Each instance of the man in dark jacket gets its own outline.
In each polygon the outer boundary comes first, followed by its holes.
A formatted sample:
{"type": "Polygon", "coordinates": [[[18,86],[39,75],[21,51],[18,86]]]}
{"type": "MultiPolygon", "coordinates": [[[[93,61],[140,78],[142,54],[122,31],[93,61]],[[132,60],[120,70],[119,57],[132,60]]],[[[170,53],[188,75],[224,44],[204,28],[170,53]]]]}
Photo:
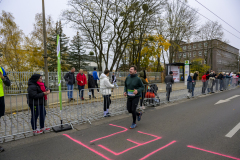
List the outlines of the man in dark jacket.
{"type": "MultiPolygon", "coordinates": [[[[94,92],[95,84],[94,78],[92,74],[88,74],[88,84],[89,92],[92,92],[92,97],[95,98],[97,98],[94,96],[94,92]]],[[[91,99],[91,95],[89,93],[89,99],[91,99]]]]}
{"type": "Polygon", "coordinates": [[[174,72],[170,71],[168,76],[165,77],[166,89],[167,94],[166,92],[166,98],[167,102],[169,102],[170,96],[171,91],[172,93],[172,84],[174,84],[173,73],[174,72]]]}
{"type": "Polygon", "coordinates": [[[71,102],[69,101],[74,100],[73,97],[73,90],[75,82],[75,74],[74,76],[75,69],[76,68],[72,67],[70,72],[67,73],[64,77],[65,80],[67,84],[68,96],[68,102],[71,102]]]}
{"type": "MultiPolygon", "coordinates": [[[[2,67],[0,67],[0,119],[1,121],[1,117],[4,116],[5,111],[5,107],[4,94],[4,85],[9,86],[11,85],[11,83],[9,79],[6,74],[6,73],[2,67]]],[[[4,150],[0,145],[0,152],[3,152],[4,150]]],[[[1,58],[0,61],[1,63],[1,58]]]]}
{"type": "Polygon", "coordinates": [[[145,109],[145,106],[143,106],[143,101],[145,97],[145,95],[147,91],[148,83],[145,79],[146,79],[146,74],[145,76],[144,72],[140,72],[139,75],[139,77],[144,85],[144,89],[142,95],[140,99],[140,109],[145,109]]]}
{"type": "Polygon", "coordinates": [[[137,70],[136,66],[131,66],[130,70],[130,76],[127,77],[125,81],[124,94],[124,96],[127,96],[127,108],[129,113],[132,113],[133,122],[131,126],[130,125],[130,129],[132,129],[136,128],[136,118],[138,115],[138,121],[140,121],[141,120],[142,112],[136,112],[136,111],[142,91],[144,90],[144,86],[141,80],[137,75],[137,70]]]}

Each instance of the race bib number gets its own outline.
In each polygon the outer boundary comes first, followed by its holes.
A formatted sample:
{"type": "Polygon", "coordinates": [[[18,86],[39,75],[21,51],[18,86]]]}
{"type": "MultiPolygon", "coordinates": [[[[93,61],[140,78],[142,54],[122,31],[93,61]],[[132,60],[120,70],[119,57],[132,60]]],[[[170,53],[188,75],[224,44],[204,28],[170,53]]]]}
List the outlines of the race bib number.
{"type": "Polygon", "coordinates": [[[134,92],[133,94],[134,90],[128,90],[128,96],[135,96],[135,95],[134,92]]]}

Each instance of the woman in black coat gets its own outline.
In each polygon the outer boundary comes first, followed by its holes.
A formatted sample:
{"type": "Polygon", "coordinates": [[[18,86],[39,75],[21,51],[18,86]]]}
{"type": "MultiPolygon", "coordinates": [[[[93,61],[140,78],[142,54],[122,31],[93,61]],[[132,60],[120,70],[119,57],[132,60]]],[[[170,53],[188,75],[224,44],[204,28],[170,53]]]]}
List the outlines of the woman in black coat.
{"type": "Polygon", "coordinates": [[[42,81],[42,76],[39,74],[35,74],[29,79],[28,84],[28,104],[31,109],[31,122],[32,128],[34,133],[42,133],[43,131],[50,130],[50,128],[45,128],[44,126],[44,122],[46,114],[45,106],[47,103],[47,96],[50,92],[49,88],[48,90],[47,88],[42,81]],[[37,121],[39,115],[40,121],[40,129],[37,129],[37,121]]]}

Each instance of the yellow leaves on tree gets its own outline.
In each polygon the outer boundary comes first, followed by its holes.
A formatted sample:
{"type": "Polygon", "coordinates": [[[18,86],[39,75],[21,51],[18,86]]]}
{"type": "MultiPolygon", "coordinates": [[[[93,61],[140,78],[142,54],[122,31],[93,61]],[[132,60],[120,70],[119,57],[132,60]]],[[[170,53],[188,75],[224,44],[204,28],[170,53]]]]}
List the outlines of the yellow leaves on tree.
{"type": "Polygon", "coordinates": [[[157,62],[157,68],[160,68],[160,58],[163,50],[167,51],[171,45],[168,40],[164,39],[161,35],[150,35],[146,36],[145,34],[144,45],[144,46],[141,52],[142,59],[141,60],[141,64],[143,68],[149,69],[149,66],[151,66],[157,62]]]}

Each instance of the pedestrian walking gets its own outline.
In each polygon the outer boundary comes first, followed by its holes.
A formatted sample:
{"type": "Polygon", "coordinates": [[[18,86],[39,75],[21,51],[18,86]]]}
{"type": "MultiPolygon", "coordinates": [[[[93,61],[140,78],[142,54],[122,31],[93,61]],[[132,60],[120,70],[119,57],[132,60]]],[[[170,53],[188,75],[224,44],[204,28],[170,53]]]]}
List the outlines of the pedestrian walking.
{"type": "Polygon", "coordinates": [[[116,77],[115,73],[113,71],[112,76],[112,84],[118,88],[116,77]]]}
{"type": "Polygon", "coordinates": [[[172,91],[172,85],[174,84],[173,73],[174,72],[170,71],[168,76],[165,77],[166,89],[166,101],[169,102],[170,98],[170,94],[172,91]]]}
{"type": "Polygon", "coordinates": [[[96,67],[94,67],[93,75],[95,86],[94,85],[94,89],[96,85],[97,88],[98,93],[99,92],[97,80],[99,80],[98,73],[97,75],[96,67]]]}
{"type": "Polygon", "coordinates": [[[148,83],[149,84],[146,80],[147,79],[144,74],[144,72],[140,72],[139,74],[139,78],[140,78],[144,86],[144,89],[141,95],[140,100],[140,109],[144,110],[145,108],[144,104],[143,106],[143,101],[145,97],[148,87],[148,83]]]}
{"type": "Polygon", "coordinates": [[[90,72],[88,75],[88,83],[89,95],[89,99],[91,99],[91,97],[96,98],[94,95],[95,82],[92,74],[90,72]],[[92,97],[91,95],[92,93],[92,97]]]}
{"type": "Polygon", "coordinates": [[[70,69],[72,70],[67,73],[66,74],[64,77],[65,80],[67,84],[68,96],[68,102],[71,102],[69,101],[74,100],[73,97],[73,92],[75,81],[75,74],[74,76],[75,68],[73,67],[70,69]]]}
{"type": "Polygon", "coordinates": [[[85,74],[84,74],[82,69],[80,69],[78,74],[76,78],[76,79],[78,83],[77,82],[79,91],[79,98],[80,96],[81,100],[84,100],[84,96],[83,98],[84,94],[84,90],[86,83],[87,85],[87,80],[85,74]]]}
{"type": "Polygon", "coordinates": [[[33,75],[32,75],[28,82],[28,104],[31,110],[31,124],[33,132],[33,133],[38,134],[43,133],[43,131],[48,131],[51,129],[49,128],[45,128],[44,121],[45,121],[46,111],[45,107],[47,104],[47,95],[50,94],[50,89],[47,88],[42,81],[42,76],[39,74],[35,74],[33,75]],[[40,125],[40,129],[37,128],[37,120],[39,116],[40,125]]]}
{"type": "Polygon", "coordinates": [[[189,77],[188,75],[187,83],[188,95],[187,97],[189,100],[192,93],[192,98],[194,98],[194,89],[196,84],[194,78],[194,73],[190,73],[189,77]]]}
{"type": "MultiPolygon", "coordinates": [[[[0,68],[0,119],[1,121],[1,117],[4,116],[5,112],[5,106],[4,91],[4,85],[9,86],[11,85],[11,83],[7,75],[6,74],[5,70],[1,67],[0,68]]],[[[4,148],[0,146],[0,152],[3,152],[4,150],[4,148]]],[[[0,65],[1,63],[1,58],[0,60],[0,65]]],[[[0,128],[2,128],[1,126],[0,128]]]]}
{"type": "Polygon", "coordinates": [[[110,83],[109,78],[109,74],[110,72],[107,68],[104,72],[104,73],[101,74],[100,79],[100,90],[104,98],[104,107],[103,105],[104,113],[104,117],[110,117],[109,108],[109,107],[111,103],[111,98],[110,100],[111,94],[111,88],[114,88],[114,85],[110,83]]]}
{"type": "Polygon", "coordinates": [[[141,94],[144,89],[144,86],[141,80],[137,75],[137,67],[135,66],[131,66],[129,72],[130,72],[130,76],[127,77],[125,81],[124,94],[124,96],[127,96],[127,108],[129,113],[132,113],[133,122],[131,126],[130,125],[130,129],[132,129],[136,128],[137,124],[136,123],[136,119],[138,116],[138,121],[140,121],[142,116],[142,112],[138,112],[136,111],[139,101],[141,94]]]}

